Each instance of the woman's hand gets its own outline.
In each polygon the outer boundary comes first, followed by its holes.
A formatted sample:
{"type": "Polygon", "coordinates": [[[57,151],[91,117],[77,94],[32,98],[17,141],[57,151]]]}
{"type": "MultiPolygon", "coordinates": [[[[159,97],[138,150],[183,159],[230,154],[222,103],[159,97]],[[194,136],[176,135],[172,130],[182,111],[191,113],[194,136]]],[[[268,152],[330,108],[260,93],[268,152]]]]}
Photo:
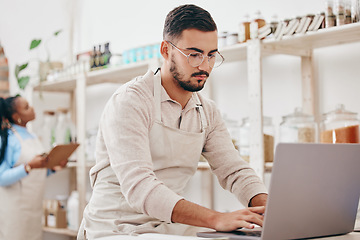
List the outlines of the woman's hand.
{"type": "Polygon", "coordinates": [[[218,213],[214,220],[214,229],[218,231],[232,231],[242,227],[245,228],[251,229],[255,227],[254,224],[261,226],[263,225],[264,216],[262,215],[265,211],[265,207],[261,206],[262,207],[251,207],[233,212],[225,213],[218,213]]]}
{"type": "Polygon", "coordinates": [[[27,163],[32,169],[35,168],[45,168],[46,166],[47,161],[48,163],[48,159],[47,155],[36,155],[31,161],[27,163]]]}
{"type": "Polygon", "coordinates": [[[67,158],[66,160],[62,160],[59,165],[55,166],[54,166],[52,170],[55,171],[57,171],[63,169],[65,166],[66,168],[66,166],[68,162],[67,158]]]}

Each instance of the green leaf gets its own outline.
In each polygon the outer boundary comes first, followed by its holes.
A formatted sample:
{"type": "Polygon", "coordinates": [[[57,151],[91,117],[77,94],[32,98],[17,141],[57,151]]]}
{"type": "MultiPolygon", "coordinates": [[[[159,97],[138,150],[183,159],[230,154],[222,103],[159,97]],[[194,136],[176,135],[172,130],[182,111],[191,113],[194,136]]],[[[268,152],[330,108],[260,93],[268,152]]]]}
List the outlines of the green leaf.
{"type": "Polygon", "coordinates": [[[26,68],[27,68],[28,64],[29,63],[25,63],[21,65],[16,65],[15,70],[15,75],[18,80],[18,74],[23,70],[26,68]]]}
{"type": "Polygon", "coordinates": [[[20,89],[24,90],[28,83],[30,79],[30,77],[28,76],[24,76],[26,77],[22,77],[18,79],[18,84],[20,88],[20,89]]]}
{"type": "Polygon", "coordinates": [[[33,40],[32,41],[30,46],[30,50],[31,50],[37,47],[37,45],[38,47],[41,42],[41,39],[35,39],[33,40]]]}
{"type": "Polygon", "coordinates": [[[56,32],[55,31],[54,36],[57,36],[60,32],[61,34],[62,30],[60,30],[56,32]]]}

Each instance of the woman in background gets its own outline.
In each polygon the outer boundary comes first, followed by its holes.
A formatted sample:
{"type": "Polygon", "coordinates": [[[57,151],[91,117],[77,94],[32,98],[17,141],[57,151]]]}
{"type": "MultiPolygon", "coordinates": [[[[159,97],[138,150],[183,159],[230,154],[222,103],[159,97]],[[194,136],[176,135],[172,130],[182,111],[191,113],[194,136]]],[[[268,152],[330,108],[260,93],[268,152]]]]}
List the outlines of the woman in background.
{"type": "MultiPolygon", "coordinates": [[[[55,171],[46,168],[47,157],[44,153],[44,150],[38,138],[29,132],[26,127],[27,123],[35,119],[35,113],[33,107],[29,106],[27,100],[20,96],[5,98],[0,98],[0,191],[0,239],[23,240],[38,240],[42,239],[42,216],[43,210],[42,205],[45,183],[45,178],[55,171]]],[[[61,165],[62,168],[68,163],[65,161],[61,165]]]]}

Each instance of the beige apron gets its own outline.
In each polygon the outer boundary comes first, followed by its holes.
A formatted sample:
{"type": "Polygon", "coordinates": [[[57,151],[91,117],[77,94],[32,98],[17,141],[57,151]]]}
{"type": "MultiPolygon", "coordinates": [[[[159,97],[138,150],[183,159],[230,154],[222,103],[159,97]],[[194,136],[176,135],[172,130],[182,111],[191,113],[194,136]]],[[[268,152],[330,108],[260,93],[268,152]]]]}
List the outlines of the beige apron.
{"type": "MultiPolygon", "coordinates": [[[[88,240],[107,236],[124,234],[133,235],[144,233],[157,233],[181,235],[194,235],[199,229],[191,226],[175,223],[166,223],[142,213],[137,212],[129,206],[120,190],[120,185],[110,165],[104,168],[90,171],[91,182],[93,189],[93,194],[91,199],[84,212],[84,217],[78,235],[78,239],[84,239],[84,234],[88,240]]],[[[197,108],[201,121],[202,128],[200,133],[187,132],[179,129],[175,129],[164,125],[161,120],[161,78],[159,72],[154,78],[154,89],[155,109],[156,119],[150,133],[150,148],[154,168],[154,172],[159,180],[163,181],[165,185],[181,196],[185,187],[191,177],[195,174],[205,140],[205,129],[207,125],[204,113],[199,100],[196,94],[197,108]]]]}
{"type": "MultiPolygon", "coordinates": [[[[5,187],[0,187],[0,239],[3,240],[42,240],[42,215],[43,211],[42,204],[47,169],[33,169],[28,175],[12,185],[5,187]]],[[[29,139],[23,140],[19,134],[13,129],[13,131],[19,140],[21,145],[21,152],[19,158],[14,167],[28,162],[38,154],[42,154],[44,150],[38,138],[29,139]]]]}

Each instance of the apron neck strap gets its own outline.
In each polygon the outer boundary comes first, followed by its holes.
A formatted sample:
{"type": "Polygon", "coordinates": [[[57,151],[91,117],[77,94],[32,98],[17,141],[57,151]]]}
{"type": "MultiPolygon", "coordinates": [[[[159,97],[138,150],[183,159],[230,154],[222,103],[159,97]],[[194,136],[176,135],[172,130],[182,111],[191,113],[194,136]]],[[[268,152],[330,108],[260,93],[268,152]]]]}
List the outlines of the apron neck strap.
{"type": "Polygon", "coordinates": [[[154,75],[154,91],[155,109],[155,119],[159,122],[161,122],[161,75],[159,69],[154,75]]]}
{"type": "Polygon", "coordinates": [[[199,113],[201,122],[201,130],[204,131],[207,127],[207,123],[206,118],[203,107],[201,103],[197,93],[193,94],[194,97],[195,95],[196,104],[196,108],[199,113]]]}
{"type": "Polygon", "coordinates": [[[20,135],[15,129],[14,127],[11,127],[11,130],[18,139],[19,139],[20,143],[24,142],[23,141],[22,137],[20,135]]]}

